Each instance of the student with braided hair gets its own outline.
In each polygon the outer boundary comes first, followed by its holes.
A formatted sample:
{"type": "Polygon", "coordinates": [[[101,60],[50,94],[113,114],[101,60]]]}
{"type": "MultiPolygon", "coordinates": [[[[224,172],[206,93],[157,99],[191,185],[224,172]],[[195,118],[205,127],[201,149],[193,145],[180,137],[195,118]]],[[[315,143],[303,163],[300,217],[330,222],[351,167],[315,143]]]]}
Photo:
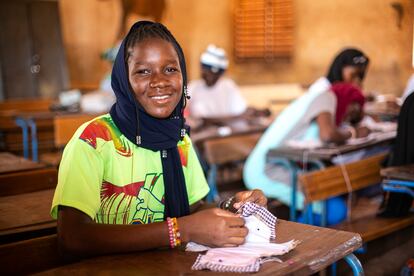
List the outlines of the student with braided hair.
{"type": "MultiPolygon", "coordinates": [[[[112,74],[112,86],[117,99],[109,113],[84,124],[76,132],[65,149],[59,171],[58,183],[52,204],[51,215],[58,220],[58,240],[64,251],[74,255],[87,256],[135,251],[168,246],[174,247],[189,240],[212,246],[236,246],[243,243],[247,233],[243,219],[227,211],[215,208],[202,208],[202,201],[209,189],[184,124],[183,111],[186,104],[186,69],[184,56],[181,47],[166,27],[159,23],[142,21],[134,24],[121,45],[114,64],[112,74]]],[[[248,201],[266,206],[266,199],[260,190],[236,193],[236,206],[248,201]]]]}

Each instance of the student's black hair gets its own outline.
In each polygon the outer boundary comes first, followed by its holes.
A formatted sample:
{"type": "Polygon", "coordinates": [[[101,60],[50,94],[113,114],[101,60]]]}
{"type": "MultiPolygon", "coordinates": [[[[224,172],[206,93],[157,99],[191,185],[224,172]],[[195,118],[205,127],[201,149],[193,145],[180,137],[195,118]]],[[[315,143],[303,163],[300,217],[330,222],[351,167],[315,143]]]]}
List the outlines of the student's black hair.
{"type": "MultiPolygon", "coordinates": [[[[188,96],[187,95],[187,77],[185,57],[182,49],[180,45],[175,38],[167,28],[162,24],[157,22],[145,21],[141,21],[134,24],[128,34],[126,38],[125,47],[125,63],[127,64],[130,54],[130,50],[138,43],[144,40],[152,38],[157,38],[162,39],[171,43],[176,51],[178,58],[183,81],[183,89],[181,99],[182,104],[180,110],[177,110],[179,114],[174,114],[174,111],[171,117],[178,116],[182,118],[182,130],[185,126],[184,111],[187,101],[188,96]]],[[[139,129],[139,123],[138,112],[137,110],[137,115],[138,127],[139,129]]],[[[137,134],[139,134],[139,130],[137,130],[137,134]]]]}
{"type": "Polygon", "coordinates": [[[365,76],[366,67],[368,66],[369,62],[369,58],[361,51],[357,49],[353,48],[348,48],[343,50],[336,56],[329,69],[327,76],[327,78],[331,84],[343,81],[342,72],[343,68],[348,65],[355,66],[359,66],[364,68],[360,76],[361,80],[363,80],[365,76]]]}

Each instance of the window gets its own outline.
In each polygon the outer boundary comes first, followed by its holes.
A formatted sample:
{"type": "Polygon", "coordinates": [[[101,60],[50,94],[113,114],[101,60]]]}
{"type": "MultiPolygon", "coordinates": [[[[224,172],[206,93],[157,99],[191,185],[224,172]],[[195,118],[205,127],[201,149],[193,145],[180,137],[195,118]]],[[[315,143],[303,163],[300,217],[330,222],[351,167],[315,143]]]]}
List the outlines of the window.
{"type": "Polygon", "coordinates": [[[291,57],[293,50],[293,0],[238,0],[234,19],[234,34],[235,56],[237,61],[252,59],[269,60],[281,57],[291,57]]]}

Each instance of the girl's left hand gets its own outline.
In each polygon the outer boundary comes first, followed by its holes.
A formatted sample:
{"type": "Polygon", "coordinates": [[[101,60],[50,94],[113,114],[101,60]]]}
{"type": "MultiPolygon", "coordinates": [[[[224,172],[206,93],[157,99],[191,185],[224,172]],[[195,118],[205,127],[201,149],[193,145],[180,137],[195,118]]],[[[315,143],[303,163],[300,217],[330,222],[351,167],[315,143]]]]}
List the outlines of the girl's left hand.
{"type": "Polygon", "coordinates": [[[232,206],[236,209],[239,209],[243,204],[247,202],[251,202],[259,205],[265,207],[267,207],[267,199],[261,190],[257,189],[253,189],[255,190],[248,191],[244,191],[236,193],[235,198],[235,202],[232,206]]]}

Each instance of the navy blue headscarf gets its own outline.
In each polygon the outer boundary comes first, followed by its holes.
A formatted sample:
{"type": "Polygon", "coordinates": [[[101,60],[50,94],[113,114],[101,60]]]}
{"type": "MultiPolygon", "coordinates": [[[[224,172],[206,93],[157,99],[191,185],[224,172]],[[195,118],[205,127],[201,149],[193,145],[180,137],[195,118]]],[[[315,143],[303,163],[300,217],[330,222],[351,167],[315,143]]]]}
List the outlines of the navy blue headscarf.
{"type": "MultiPolygon", "coordinates": [[[[182,59],[180,59],[180,65],[183,76],[183,88],[186,84],[186,78],[185,63],[181,48],[169,32],[162,24],[145,21],[141,21],[134,24],[127,36],[123,41],[115,60],[111,77],[111,82],[112,88],[115,93],[117,100],[110,110],[110,114],[115,124],[126,137],[137,146],[154,151],[160,151],[160,156],[162,163],[165,191],[164,202],[165,206],[164,217],[178,217],[190,214],[187,191],[180,156],[178,152],[177,144],[185,134],[184,127],[183,108],[185,99],[184,90],[181,99],[179,103],[169,118],[163,119],[154,118],[148,114],[135,98],[134,94],[129,84],[126,57],[126,44],[130,35],[137,31],[142,31],[156,29],[156,33],[161,33],[171,37],[176,44],[172,43],[177,52],[181,51],[182,59]]],[[[165,39],[164,37],[155,36],[153,30],[151,35],[147,35],[146,38],[155,37],[165,39]]]]}

